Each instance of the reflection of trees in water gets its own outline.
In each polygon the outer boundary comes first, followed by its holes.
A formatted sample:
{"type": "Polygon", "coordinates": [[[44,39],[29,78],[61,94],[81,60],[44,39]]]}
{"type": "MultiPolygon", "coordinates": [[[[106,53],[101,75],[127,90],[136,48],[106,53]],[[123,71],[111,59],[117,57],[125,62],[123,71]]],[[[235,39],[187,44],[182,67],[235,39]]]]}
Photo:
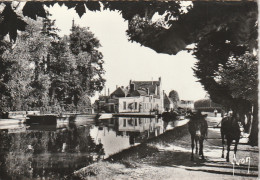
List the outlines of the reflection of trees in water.
{"type": "Polygon", "coordinates": [[[19,177],[22,173],[22,175],[26,175],[26,177],[31,178],[32,176],[31,168],[31,164],[29,160],[30,159],[32,158],[32,153],[29,152],[22,149],[17,149],[20,151],[14,152],[12,150],[15,146],[13,143],[14,139],[18,143],[16,144],[21,143],[21,145],[17,147],[22,147],[22,143],[19,138],[14,138],[4,131],[0,131],[0,179],[6,179],[4,180],[13,179],[20,179],[19,177]],[[23,161],[19,161],[21,156],[23,156],[23,161]]]}
{"type": "Polygon", "coordinates": [[[9,138],[10,139],[5,131],[0,131],[0,143],[1,141],[0,146],[0,179],[10,179],[12,178],[8,175],[7,170],[6,163],[7,165],[6,157],[7,159],[9,149],[10,147],[10,142],[9,138]]]}
{"type": "Polygon", "coordinates": [[[86,126],[76,127],[75,124],[70,124],[68,128],[55,131],[43,131],[39,130],[35,131],[29,131],[20,133],[8,134],[0,131],[0,179],[11,179],[9,177],[16,179],[21,179],[21,177],[34,178],[39,176],[42,177],[57,178],[69,173],[78,168],[78,169],[85,166],[93,161],[91,153],[104,153],[103,145],[101,143],[96,145],[90,134],[90,127],[86,126]]]}

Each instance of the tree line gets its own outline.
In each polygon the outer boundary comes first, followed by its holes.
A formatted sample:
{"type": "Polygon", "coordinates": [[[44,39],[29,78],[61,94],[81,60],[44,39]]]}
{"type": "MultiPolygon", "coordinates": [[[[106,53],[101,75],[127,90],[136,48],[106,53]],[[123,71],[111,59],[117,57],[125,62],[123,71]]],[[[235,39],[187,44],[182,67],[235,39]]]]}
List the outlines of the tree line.
{"type": "Polygon", "coordinates": [[[26,21],[27,25],[25,30],[18,35],[15,43],[2,36],[0,43],[0,65],[1,69],[0,74],[0,91],[1,107],[2,111],[17,110],[39,110],[46,112],[75,111],[73,110],[83,111],[87,108],[91,107],[90,97],[97,91],[101,91],[105,82],[103,76],[105,72],[103,66],[103,54],[97,50],[101,46],[99,41],[89,29],[74,25],[72,26],[70,35],[61,37],[58,34],[59,29],[55,27],[55,22],[48,17],[46,18],[39,18],[35,21],[27,18],[26,21]]]}

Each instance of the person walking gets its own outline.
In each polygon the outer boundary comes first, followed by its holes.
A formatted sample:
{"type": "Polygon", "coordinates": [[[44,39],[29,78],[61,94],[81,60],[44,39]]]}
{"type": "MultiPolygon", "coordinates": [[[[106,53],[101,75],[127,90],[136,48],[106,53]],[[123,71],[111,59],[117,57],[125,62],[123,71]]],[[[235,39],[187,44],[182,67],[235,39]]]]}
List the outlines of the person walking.
{"type": "Polygon", "coordinates": [[[228,116],[232,117],[233,113],[234,112],[230,109],[229,113],[228,111],[228,116]]]}
{"type": "Polygon", "coordinates": [[[215,117],[217,117],[217,113],[218,113],[217,109],[214,110],[215,117]]]}
{"type": "Polygon", "coordinates": [[[225,113],[224,109],[221,109],[221,117],[224,118],[225,113]]]}

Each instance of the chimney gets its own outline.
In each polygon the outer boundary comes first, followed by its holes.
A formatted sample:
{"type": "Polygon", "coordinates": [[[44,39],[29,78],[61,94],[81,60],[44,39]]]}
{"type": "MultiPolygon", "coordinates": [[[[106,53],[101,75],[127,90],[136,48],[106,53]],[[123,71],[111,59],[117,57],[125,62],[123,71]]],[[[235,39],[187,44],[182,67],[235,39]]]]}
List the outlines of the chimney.
{"type": "Polygon", "coordinates": [[[108,87],[108,96],[110,96],[110,89],[108,87]]]}
{"type": "Polygon", "coordinates": [[[75,26],[74,22],[74,18],[73,17],[72,24],[72,30],[73,30],[75,26]]]}
{"type": "Polygon", "coordinates": [[[161,82],[161,77],[159,77],[159,82],[161,82]]]}
{"type": "Polygon", "coordinates": [[[124,86],[121,86],[122,89],[124,89],[124,86]]]}
{"type": "MultiPolygon", "coordinates": [[[[133,92],[135,90],[135,84],[132,84],[132,83],[130,84],[130,92],[133,92]]],[[[131,82],[131,81],[130,81],[131,82]]]]}
{"type": "Polygon", "coordinates": [[[118,85],[116,85],[116,90],[118,87],[118,85]]]}

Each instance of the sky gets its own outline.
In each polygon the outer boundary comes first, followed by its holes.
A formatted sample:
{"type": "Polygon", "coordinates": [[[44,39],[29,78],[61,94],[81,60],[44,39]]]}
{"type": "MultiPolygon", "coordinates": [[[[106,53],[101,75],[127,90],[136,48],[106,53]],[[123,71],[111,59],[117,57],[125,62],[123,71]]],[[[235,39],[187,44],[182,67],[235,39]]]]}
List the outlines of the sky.
{"type": "MultiPolygon", "coordinates": [[[[124,20],[118,12],[112,11],[93,12],[87,11],[80,19],[73,8],[69,10],[64,6],[60,7],[57,3],[55,6],[49,9],[49,11],[52,15],[51,19],[56,19],[56,26],[61,30],[59,35],[69,35],[73,19],[75,20],[75,24],[84,27],[89,27],[92,32],[94,33],[96,38],[99,39],[102,46],[98,50],[103,53],[105,63],[104,68],[106,72],[104,77],[106,80],[106,95],[109,88],[110,93],[116,89],[116,86],[128,86],[130,80],[141,81],[146,81],[157,80],[160,76],[162,80],[162,87],[167,94],[172,90],[176,90],[178,93],[181,100],[196,100],[205,98],[206,93],[196,77],[195,78],[192,68],[197,60],[192,55],[186,51],[181,51],[176,55],[158,54],[153,50],[136,43],[129,42],[126,34],[127,26],[127,21],[124,20]]],[[[101,94],[105,94],[104,90],[101,94]]]]}

